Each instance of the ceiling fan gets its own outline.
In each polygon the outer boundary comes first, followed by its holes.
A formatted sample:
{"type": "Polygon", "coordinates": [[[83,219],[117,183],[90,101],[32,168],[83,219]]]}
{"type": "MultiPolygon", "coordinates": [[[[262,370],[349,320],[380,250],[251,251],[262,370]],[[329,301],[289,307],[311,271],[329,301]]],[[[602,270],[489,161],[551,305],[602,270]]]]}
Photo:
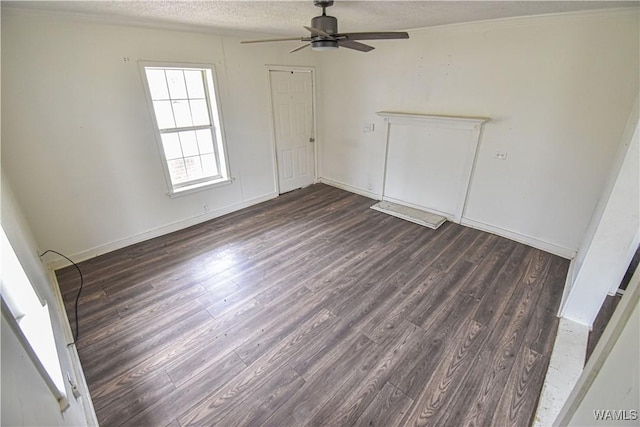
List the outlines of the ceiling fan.
{"type": "Polygon", "coordinates": [[[310,27],[304,26],[312,35],[305,37],[284,38],[242,41],[241,43],[253,43],[298,40],[309,43],[292,50],[288,53],[299,51],[310,46],[312,50],[321,51],[332,50],[341,47],[352,49],[364,52],[369,52],[375,48],[355,40],[405,39],[409,39],[408,32],[368,32],[346,33],[338,33],[337,18],[326,15],[326,8],[332,6],[334,2],[333,0],[314,0],[314,5],[322,8],[322,15],[312,18],[310,27]]]}

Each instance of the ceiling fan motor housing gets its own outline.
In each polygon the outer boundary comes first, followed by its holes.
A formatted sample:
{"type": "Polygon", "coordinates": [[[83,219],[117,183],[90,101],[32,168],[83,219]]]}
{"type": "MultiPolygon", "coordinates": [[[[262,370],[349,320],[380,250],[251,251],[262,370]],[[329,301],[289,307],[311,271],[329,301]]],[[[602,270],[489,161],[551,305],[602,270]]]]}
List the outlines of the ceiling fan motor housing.
{"type": "Polygon", "coordinates": [[[338,34],[338,28],[337,19],[332,16],[323,15],[321,16],[317,16],[311,19],[311,27],[325,32],[329,34],[338,34]]]}

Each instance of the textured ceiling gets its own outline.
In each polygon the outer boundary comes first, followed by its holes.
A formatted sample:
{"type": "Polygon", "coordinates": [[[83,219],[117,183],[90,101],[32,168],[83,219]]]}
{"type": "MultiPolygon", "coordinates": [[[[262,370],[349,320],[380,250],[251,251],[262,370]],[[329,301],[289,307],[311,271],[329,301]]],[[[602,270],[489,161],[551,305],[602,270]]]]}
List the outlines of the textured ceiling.
{"type": "MultiPolygon", "coordinates": [[[[306,33],[300,26],[309,24],[312,17],[320,14],[321,10],[313,5],[312,0],[287,1],[274,0],[268,1],[174,1],[151,0],[139,1],[2,1],[3,10],[19,8],[96,16],[100,19],[149,25],[167,25],[190,28],[194,30],[236,34],[249,32],[285,36],[295,36],[306,33]]],[[[389,1],[346,1],[336,0],[334,5],[327,10],[327,14],[338,17],[341,32],[407,30],[446,24],[531,15],[621,7],[638,7],[639,1],[389,1]]]]}

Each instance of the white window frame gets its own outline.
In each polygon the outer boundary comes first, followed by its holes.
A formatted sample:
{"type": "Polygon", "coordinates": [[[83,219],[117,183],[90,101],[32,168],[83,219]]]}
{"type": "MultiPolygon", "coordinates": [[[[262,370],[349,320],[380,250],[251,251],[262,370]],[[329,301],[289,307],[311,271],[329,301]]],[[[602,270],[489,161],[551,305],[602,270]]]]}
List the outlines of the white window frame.
{"type": "Polygon", "coordinates": [[[230,176],[226,142],[225,138],[215,69],[212,64],[162,62],[150,61],[139,61],[139,67],[155,134],[169,195],[171,198],[231,183],[232,179],[230,176]],[[210,120],[211,125],[165,129],[161,130],[157,121],[146,71],[148,68],[162,69],[203,70],[206,74],[205,91],[208,103],[210,120]],[[173,184],[162,140],[162,134],[181,131],[206,129],[211,127],[218,174],[217,176],[207,177],[178,184],[173,184]]]}
{"type": "Polygon", "coordinates": [[[37,293],[15,253],[2,227],[1,229],[1,247],[3,275],[0,287],[2,315],[6,321],[58,403],[62,412],[69,408],[66,387],[58,354],[48,304],[37,293]]]}

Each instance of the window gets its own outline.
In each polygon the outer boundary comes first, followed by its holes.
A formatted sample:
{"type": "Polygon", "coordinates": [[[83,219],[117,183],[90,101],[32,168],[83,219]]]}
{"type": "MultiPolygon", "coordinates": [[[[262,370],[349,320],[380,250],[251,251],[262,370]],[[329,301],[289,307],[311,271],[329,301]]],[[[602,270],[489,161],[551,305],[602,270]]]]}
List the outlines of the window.
{"type": "Polygon", "coordinates": [[[69,406],[67,398],[63,376],[54,338],[49,310],[46,300],[43,304],[35,291],[5,233],[2,228],[1,258],[2,262],[2,282],[0,288],[2,300],[2,311],[3,315],[54,396],[58,400],[61,410],[66,410],[69,406]]]}
{"type": "Polygon", "coordinates": [[[219,110],[216,100],[214,71],[211,66],[175,65],[171,66],[143,63],[142,68],[149,102],[153,112],[163,164],[170,194],[179,193],[229,181],[229,176],[224,147],[219,110]]]}

